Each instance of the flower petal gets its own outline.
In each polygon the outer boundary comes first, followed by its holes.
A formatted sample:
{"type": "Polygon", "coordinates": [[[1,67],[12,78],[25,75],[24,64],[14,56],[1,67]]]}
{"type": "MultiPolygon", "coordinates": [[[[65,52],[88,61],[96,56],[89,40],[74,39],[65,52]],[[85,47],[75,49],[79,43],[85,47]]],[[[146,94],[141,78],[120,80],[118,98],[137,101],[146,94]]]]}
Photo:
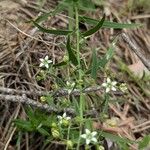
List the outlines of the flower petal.
{"type": "Polygon", "coordinates": [[[97,132],[95,131],[91,133],[93,135],[91,136],[96,136],[97,134],[97,132]]]}
{"type": "Polygon", "coordinates": [[[58,119],[62,119],[62,116],[57,116],[58,119]]]}
{"type": "Polygon", "coordinates": [[[46,55],[45,58],[45,60],[48,60],[48,55],[46,55]]]}
{"type": "Polygon", "coordinates": [[[70,84],[70,82],[68,81],[66,81],[67,86],[71,85],[70,84]]]}
{"type": "Polygon", "coordinates": [[[113,81],[112,84],[114,86],[118,83],[115,81],[113,81]]]}
{"type": "Polygon", "coordinates": [[[91,141],[92,140],[86,139],[86,144],[89,145],[89,144],[91,141]]]}
{"type": "Polygon", "coordinates": [[[85,133],[88,134],[90,134],[91,133],[89,129],[85,129],[85,133]]]}
{"type": "Polygon", "coordinates": [[[42,64],[41,62],[39,66],[40,67],[44,66],[43,62],[42,64]]]}
{"type": "Polygon", "coordinates": [[[107,83],[103,83],[102,85],[103,87],[107,87],[107,83]]]}
{"type": "Polygon", "coordinates": [[[44,61],[44,59],[42,58],[38,59],[41,61],[44,61]]]}
{"type": "Polygon", "coordinates": [[[68,89],[68,94],[69,94],[73,91],[71,89],[68,89]]]}
{"type": "Polygon", "coordinates": [[[82,134],[81,137],[85,139],[87,138],[87,135],[86,134],[82,134]]]}
{"type": "Polygon", "coordinates": [[[66,116],[66,112],[63,114],[63,118],[66,118],[67,114],[66,116]]]}
{"type": "Polygon", "coordinates": [[[111,90],[110,89],[108,86],[106,89],[106,93],[107,93],[111,90]]]}
{"type": "Polygon", "coordinates": [[[116,91],[116,88],[114,87],[110,88],[113,90],[111,91],[116,91]]]}
{"type": "Polygon", "coordinates": [[[44,67],[49,68],[49,65],[47,64],[44,65],[46,66],[44,67]]]}
{"type": "Polygon", "coordinates": [[[66,120],[70,120],[72,118],[70,117],[66,117],[66,120]]]}
{"type": "Polygon", "coordinates": [[[98,140],[94,137],[90,140],[96,143],[97,141],[98,140]]]}
{"type": "Polygon", "coordinates": [[[111,83],[111,82],[110,78],[107,78],[107,83],[111,83]]]}
{"type": "Polygon", "coordinates": [[[52,60],[47,60],[47,63],[52,63],[52,60]]]}

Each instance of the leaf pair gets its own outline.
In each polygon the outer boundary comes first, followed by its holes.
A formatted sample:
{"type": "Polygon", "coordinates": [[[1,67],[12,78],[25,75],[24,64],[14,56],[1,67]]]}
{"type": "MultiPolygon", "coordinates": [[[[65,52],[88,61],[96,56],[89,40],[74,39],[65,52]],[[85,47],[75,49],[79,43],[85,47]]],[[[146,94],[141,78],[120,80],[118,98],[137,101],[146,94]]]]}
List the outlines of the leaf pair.
{"type": "MultiPolygon", "coordinates": [[[[103,24],[105,19],[105,14],[101,20],[100,20],[96,26],[89,30],[81,34],[83,38],[84,37],[89,36],[95,33],[101,28],[103,24]]],[[[76,57],[72,50],[70,42],[70,38],[68,35],[67,45],[67,49],[69,57],[69,59],[75,66],[78,65],[78,62],[76,57]]],[[[94,73],[96,71],[93,71],[93,75],[94,73]]],[[[96,53],[93,54],[95,54],[94,57],[95,58],[95,57],[96,53]]],[[[93,59],[95,60],[96,60],[96,59],[93,59]]],[[[93,62],[95,63],[97,62],[93,62]]],[[[96,64],[92,64],[94,65],[96,64]]]]}

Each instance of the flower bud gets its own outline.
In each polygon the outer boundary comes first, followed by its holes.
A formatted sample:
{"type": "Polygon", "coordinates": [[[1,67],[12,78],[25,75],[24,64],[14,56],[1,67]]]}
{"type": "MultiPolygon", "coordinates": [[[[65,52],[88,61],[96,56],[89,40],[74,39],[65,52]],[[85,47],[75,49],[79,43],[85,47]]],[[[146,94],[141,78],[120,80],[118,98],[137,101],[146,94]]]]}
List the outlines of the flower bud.
{"type": "Polygon", "coordinates": [[[122,83],[119,87],[119,88],[122,92],[126,92],[127,91],[127,87],[126,83],[122,83]]]}
{"type": "Polygon", "coordinates": [[[69,125],[69,121],[65,119],[62,120],[62,125],[67,126],[69,125]]]}
{"type": "Polygon", "coordinates": [[[64,62],[68,62],[69,61],[69,57],[66,55],[64,55],[63,60],[64,62]]]}
{"type": "Polygon", "coordinates": [[[83,80],[82,79],[77,81],[79,85],[83,85],[83,80]]]}
{"type": "Polygon", "coordinates": [[[51,125],[51,127],[57,129],[57,125],[54,121],[51,125]]]}
{"type": "Polygon", "coordinates": [[[46,97],[45,96],[41,96],[40,99],[41,102],[45,102],[46,101],[46,97]]]}
{"type": "Polygon", "coordinates": [[[52,128],[51,131],[53,137],[55,138],[59,138],[60,136],[60,134],[58,130],[54,128],[52,128]]]}
{"type": "Polygon", "coordinates": [[[68,149],[72,149],[73,147],[73,142],[71,140],[67,140],[66,144],[68,148],[68,149]]]}
{"type": "Polygon", "coordinates": [[[97,145],[97,149],[100,150],[105,150],[105,148],[101,145],[97,145]]]}

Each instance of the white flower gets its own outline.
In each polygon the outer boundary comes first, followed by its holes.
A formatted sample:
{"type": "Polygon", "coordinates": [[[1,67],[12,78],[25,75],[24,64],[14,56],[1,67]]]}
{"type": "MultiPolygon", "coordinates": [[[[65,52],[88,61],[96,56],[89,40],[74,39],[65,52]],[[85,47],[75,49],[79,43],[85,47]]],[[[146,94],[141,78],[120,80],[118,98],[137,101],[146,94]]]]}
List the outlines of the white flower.
{"type": "Polygon", "coordinates": [[[116,88],[115,87],[117,83],[116,81],[111,81],[110,78],[107,78],[106,82],[105,82],[101,85],[106,88],[106,93],[107,93],[112,90],[112,91],[116,91],[116,88]]]}
{"type": "Polygon", "coordinates": [[[59,118],[59,123],[62,124],[65,120],[65,122],[71,119],[71,117],[67,117],[66,113],[65,113],[61,116],[57,116],[58,120],[59,118]]]}
{"type": "Polygon", "coordinates": [[[88,143],[95,142],[96,144],[97,140],[95,136],[97,135],[97,132],[95,131],[93,132],[89,131],[91,130],[85,129],[85,134],[83,134],[80,136],[86,140],[86,144],[88,145],[90,144],[88,143]]]}
{"type": "Polygon", "coordinates": [[[75,82],[73,82],[67,81],[66,83],[69,95],[71,93],[75,85],[75,82]]]}
{"type": "Polygon", "coordinates": [[[73,82],[67,81],[66,83],[68,87],[73,88],[75,84],[75,82],[73,82]]]}
{"type": "Polygon", "coordinates": [[[43,66],[47,68],[49,68],[49,64],[52,63],[52,60],[49,60],[48,56],[49,55],[45,56],[44,60],[43,58],[40,59],[41,63],[40,63],[39,67],[43,67],[43,66]]]}

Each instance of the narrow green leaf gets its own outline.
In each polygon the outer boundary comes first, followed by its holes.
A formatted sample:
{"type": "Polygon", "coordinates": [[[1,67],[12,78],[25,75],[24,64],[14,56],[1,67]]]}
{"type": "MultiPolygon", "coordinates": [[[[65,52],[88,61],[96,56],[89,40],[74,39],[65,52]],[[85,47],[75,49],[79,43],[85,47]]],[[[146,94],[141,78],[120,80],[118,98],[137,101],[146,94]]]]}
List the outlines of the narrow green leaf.
{"type": "Polygon", "coordinates": [[[67,35],[71,33],[72,33],[72,31],[66,30],[55,30],[47,29],[41,26],[34,21],[32,21],[35,26],[41,31],[46,33],[58,35],[67,35]]]}
{"type": "Polygon", "coordinates": [[[103,58],[98,61],[98,68],[104,68],[106,65],[112,58],[114,54],[114,46],[116,42],[116,38],[111,44],[108,50],[103,58]]]}
{"type": "Polygon", "coordinates": [[[53,65],[53,67],[58,67],[62,66],[67,65],[67,62],[65,61],[63,61],[59,63],[53,65]]]}
{"type": "Polygon", "coordinates": [[[72,7],[73,9],[73,1],[71,0],[62,0],[64,1],[60,1],[56,8],[53,12],[52,14],[53,16],[57,14],[58,13],[59,13],[65,10],[68,10],[69,7],[72,7]]]}
{"type": "MultiPolygon", "coordinates": [[[[60,86],[58,87],[65,87],[66,85],[63,80],[59,77],[53,74],[50,75],[55,78],[55,82],[60,86]]],[[[54,93],[52,96],[54,96],[56,94],[54,93]]]]}
{"type": "MultiPolygon", "coordinates": [[[[138,24],[130,23],[132,24],[125,23],[121,23],[106,21],[105,20],[102,26],[102,28],[111,28],[118,29],[129,28],[133,28],[137,27],[142,26],[142,24],[138,24]]],[[[80,16],[79,19],[81,22],[85,22],[92,25],[96,25],[99,21],[98,20],[83,16],[80,16]]]]}
{"type": "Polygon", "coordinates": [[[78,65],[78,62],[76,57],[75,54],[74,54],[70,44],[70,37],[68,35],[68,38],[66,46],[68,52],[69,60],[70,61],[76,66],[78,65]]]}
{"type": "Polygon", "coordinates": [[[35,114],[34,116],[35,113],[31,107],[30,106],[26,108],[26,112],[28,117],[30,121],[35,119],[35,114]]]}
{"type": "Polygon", "coordinates": [[[43,128],[38,128],[38,130],[37,128],[38,132],[45,136],[49,136],[51,134],[43,128]]]}
{"type": "Polygon", "coordinates": [[[97,63],[97,55],[96,57],[97,53],[96,55],[96,49],[93,50],[92,59],[92,64],[91,73],[92,79],[93,77],[96,81],[97,75],[97,68],[98,70],[97,63]]]}
{"type": "MultiPolygon", "coordinates": [[[[114,46],[116,42],[117,38],[115,39],[114,40],[111,44],[111,45],[103,58],[99,59],[97,58],[96,62],[97,61],[96,63],[97,65],[97,70],[95,71],[98,71],[98,69],[105,68],[106,64],[111,60],[114,54],[114,46]]],[[[91,74],[89,73],[94,74],[94,69],[96,68],[93,68],[93,64],[92,67],[88,68],[90,69],[86,71],[86,74],[91,74]]],[[[92,60],[92,64],[94,63],[92,60]]],[[[93,58],[92,59],[93,61],[93,58]]]]}
{"type": "Polygon", "coordinates": [[[93,4],[92,0],[78,0],[78,8],[79,10],[88,11],[95,11],[96,10],[95,7],[94,2],[93,4]]]}
{"type": "Polygon", "coordinates": [[[102,19],[98,22],[96,26],[89,30],[83,33],[82,32],[82,36],[87,37],[85,36],[89,36],[97,32],[103,25],[105,18],[105,14],[102,19]]]}
{"type": "Polygon", "coordinates": [[[139,150],[142,150],[148,146],[150,146],[150,135],[148,135],[144,137],[139,143],[139,150]]]}
{"type": "Polygon", "coordinates": [[[20,120],[22,119],[17,119],[15,120],[14,121],[15,125],[17,125],[17,127],[26,131],[30,131],[30,132],[34,130],[34,129],[30,121],[20,120]]]}
{"type": "Polygon", "coordinates": [[[51,10],[50,12],[46,13],[43,14],[38,17],[35,21],[37,23],[39,23],[48,19],[48,17],[52,15],[52,14],[51,10]]]}
{"type": "Polygon", "coordinates": [[[73,106],[77,117],[78,116],[80,115],[80,107],[78,101],[76,101],[75,97],[72,97],[73,102],[72,100],[73,104],[73,106]]]}

